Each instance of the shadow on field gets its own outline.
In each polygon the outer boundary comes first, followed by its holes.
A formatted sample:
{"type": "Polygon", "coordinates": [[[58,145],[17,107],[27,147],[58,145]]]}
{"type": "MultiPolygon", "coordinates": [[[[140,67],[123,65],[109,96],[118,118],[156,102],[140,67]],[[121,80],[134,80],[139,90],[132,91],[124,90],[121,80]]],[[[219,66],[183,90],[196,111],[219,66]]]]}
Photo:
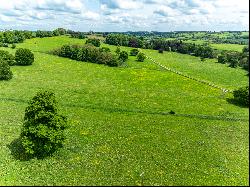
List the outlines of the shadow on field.
{"type": "Polygon", "coordinates": [[[233,104],[242,108],[248,108],[248,106],[240,104],[241,103],[237,103],[239,102],[232,98],[228,98],[226,99],[228,103],[233,104]]]}
{"type": "Polygon", "coordinates": [[[26,154],[21,142],[21,138],[20,137],[14,140],[8,145],[7,146],[10,150],[11,151],[11,155],[12,155],[14,159],[22,161],[27,161],[33,158],[33,157],[27,154],[26,154]]]}

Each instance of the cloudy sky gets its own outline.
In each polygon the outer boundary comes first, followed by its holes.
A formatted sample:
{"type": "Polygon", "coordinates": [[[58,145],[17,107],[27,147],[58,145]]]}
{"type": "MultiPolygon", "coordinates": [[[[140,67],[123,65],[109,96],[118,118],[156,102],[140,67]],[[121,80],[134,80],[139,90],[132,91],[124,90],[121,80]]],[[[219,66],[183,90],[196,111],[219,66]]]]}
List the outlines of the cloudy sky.
{"type": "Polygon", "coordinates": [[[140,31],[144,30],[149,31],[175,31],[206,30],[210,31],[233,30],[249,30],[249,0],[0,0],[0,30],[5,29],[52,30],[56,28],[61,27],[78,31],[140,31]]]}

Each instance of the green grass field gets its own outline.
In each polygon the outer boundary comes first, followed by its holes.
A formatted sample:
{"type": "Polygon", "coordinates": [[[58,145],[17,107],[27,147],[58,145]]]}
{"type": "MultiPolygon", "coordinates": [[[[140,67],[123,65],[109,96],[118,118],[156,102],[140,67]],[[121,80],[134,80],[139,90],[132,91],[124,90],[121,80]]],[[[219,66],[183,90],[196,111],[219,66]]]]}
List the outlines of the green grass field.
{"type": "MultiPolygon", "coordinates": [[[[233,51],[242,52],[242,51],[245,46],[246,45],[232,44],[222,44],[210,43],[211,47],[218,50],[233,51]]],[[[207,43],[207,41],[201,40],[188,40],[184,42],[199,44],[207,43]]]]}
{"type": "MultiPolygon", "coordinates": [[[[11,67],[14,75],[13,80],[0,82],[0,185],[7,185],[249,185],[249,109],[231,104],[226,100],[233,97],[229,92],[223,96],[220,90],[208,86],[164,70],[154,64],[148,59],[143,62],[137,62],[134,57],[130,57],[125,67],[109,67],[102,65],[76,61],[51,55],[44,53],[64,44],[84,43],[84,40],[74,39],[64,36],[60,37],[27,40],[16,46],[32,49],[35,55],[34,65],[25,67],[17,66],[11,67]],[[35,158],[27,161],[20,160],[16,141],[19,136],[23,120],[25,107],[36,92],[47,88],[55,93],[62,113],[68,116],[70,128],[66,130],[67,139],[63,148],[56,152],[54,156],[41,160],[35,158]],[[176,111],[175,115],[167,114],[171,110],[176,111]]],[[[199,58],[181,54],[164,52],[161,57],[156,50],[143,50],[146,54],[165,65],[195,77],[207,80],[227,88],[235,88],[248,84],[248,78],[245,71],[241,69],[232,69],[211,60],[200,62],[199,58]]],[[[103,44],[114,51],[116,47],[103,44]]],[[[0,48],[14,53],[13,49],[0,48]]],[[[126,47],[121,47],[122,51],[131,49],[126,47]]]]}

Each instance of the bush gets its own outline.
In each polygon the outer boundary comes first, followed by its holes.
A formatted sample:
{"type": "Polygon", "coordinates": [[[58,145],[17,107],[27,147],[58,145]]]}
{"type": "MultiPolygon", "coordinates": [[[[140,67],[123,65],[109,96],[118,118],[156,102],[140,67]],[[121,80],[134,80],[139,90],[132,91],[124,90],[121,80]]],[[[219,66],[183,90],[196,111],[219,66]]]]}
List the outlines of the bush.
{"type": "Polygon", "coordinates": [[[137,49],[131,49],[130,54],[132,56],[136,56],[139,52],[139,50],[137,49]]]}
{"type": "Polygon", "coordinates": [[[239,88],[238,90],[234,90],[233,93],[234,97],[234,101],[241,105],[245,106],[249,106],[249,86],[247,86],[245,87],[239,88]]]}
{"type": "Polygon", "coordinates": [[[118,56],[119,55],[121,51],[119,46],[118,45],[115,52],[118,56]]]}
{"type": "Polygon", "coordinates": [[[164,50],[162,48],[158,50],[159,53],[163,53],[164,50]]]}
{"type": "Polygon", "coordinates": [[[118,66],[118,61],[116,57],[109,52],[103,52],[99,54],[97,59],[97,63],[102,64],[104,64],[110,66],[118,66]]]}
{"type": "Polygon", "coordinates": [[[13,75],[10,69],[10,67],[7,61],[5,61],[2,59],[0,59],[0,80],[9,80],[11,79],[13,75]]]}
{"type": "Polygon", "coordinates": [[[145,54],[140,52],[137,56],[137,60],[141,62],[143,62],[144,61],[146,57],[145,54]]]}
{"type": "Polygon", "coordinates": [[[227,61],[227,59],[225,55],[219,55],[218,58],[218,63],[220,63],[225,64],[227,61]]]}
{"type": "Polygon", "coordinates": [[[101,44],[99,39],[94,38],[90,38],[86,40],[86,44],[90,44],[89,43],[94,45],[96,47],[100,47],[101,44]]]}
{"type": "Polygon", "coordinates": [[[15,58],[17,66],[18,65],[31,65],[34,61],[34,54],[30,51],[32,50],[26,49],[24,49],[20,48],[19,50],[18,48],[15,54],[15,58]]]}
{"type": "Polygon", "coordinates": [[[11,47],[13,49],[17,48],[16,47],[16,44],[12,44],[11,47]]]}
{"type": "Polygon", "coordinates": [[[72,50],[70,45],[63,45],[59,51],[59,56],[63,57],[67,57],[70,58],[71,56],[71,54],[72,50]]]}
{"type": "Polygon", "coordinates": [[[59,148],[61,147],[65,139],[64,130],[67,126],[67,121],[66,117],[58,114],[57,104],[54,93],[47,91],[42,92],[38,92],[29,103],[29,106],[26,108],[25,113],[23,127],[21,133],[21,141],[26,153],[34,156],[41,157],[47,156],[51,154],[59,148]]]}
{"type": "Polygon", "coordinates": [[[15,59],[15,57],[7,51],[1,50],[0,51],[0,59],[1,59],[8,62],[9,65],[11,66],[16,64],[15,59]]]}
{"type": "Polygon", "coordinates": [[[8,47],[8,43],[2,43],[1,42],[0,47],[8,47]]]}
{"type": "Polygon", "coordinates": [[[128,58],[128,53],[126,51],[122,51],[121,53],[120,51],[119,58],[122,62],[125,62],[128,58]]]}

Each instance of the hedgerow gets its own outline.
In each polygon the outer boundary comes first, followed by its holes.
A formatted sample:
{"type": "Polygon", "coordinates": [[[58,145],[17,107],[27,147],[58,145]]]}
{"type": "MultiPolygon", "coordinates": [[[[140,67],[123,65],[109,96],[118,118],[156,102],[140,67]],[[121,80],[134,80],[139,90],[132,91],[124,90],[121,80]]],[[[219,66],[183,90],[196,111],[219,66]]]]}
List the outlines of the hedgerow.
{"type": "Polygon", "coordinates": [[[78,45],[65,45],[58,49],[53,50],[52,53],[52,54],[72,59],[79,61],[92,62],[90,63],[104,64],[110,66],[118,66],[119,64],[118,56],[114,55],[106,48],[98,48],[91,44],[87,44],[82,46],[78,45]]]}

